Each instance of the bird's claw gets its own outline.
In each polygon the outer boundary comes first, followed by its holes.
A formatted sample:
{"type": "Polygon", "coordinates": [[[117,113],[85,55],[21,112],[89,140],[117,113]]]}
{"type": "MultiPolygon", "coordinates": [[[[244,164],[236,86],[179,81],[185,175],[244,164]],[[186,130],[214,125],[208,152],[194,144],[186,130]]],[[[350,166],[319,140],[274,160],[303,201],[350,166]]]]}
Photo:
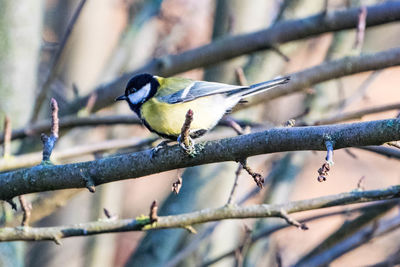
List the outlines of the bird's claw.
{"type": "Polygon", "coordinates": [[[156,157],[158,152],[162,149],[163,149],[168,146],[169,141],[165,140],[161,142],[151,149],[151,158],[155,158],[156,157]]]}
{"type": "Polygon", "coordinates": [[[177,141],[179,145],[187,154],[192,155],[194,154],[195,148],[195,143],[193,139],[189,137],[188,136],[189,142],[189,146],[186,145],[185,142],[184,143],[180,134],[177,139],[177,141]]]}

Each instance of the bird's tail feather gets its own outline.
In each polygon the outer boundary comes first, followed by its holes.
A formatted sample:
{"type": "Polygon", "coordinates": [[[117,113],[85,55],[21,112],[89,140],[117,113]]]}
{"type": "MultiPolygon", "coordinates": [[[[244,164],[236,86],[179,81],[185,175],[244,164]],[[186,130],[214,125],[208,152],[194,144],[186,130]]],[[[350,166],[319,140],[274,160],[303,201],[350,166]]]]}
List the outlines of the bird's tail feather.
{"type": "Polygon", "coordinates": [[[229,94],[229,96],[239,96],[242,98],[248,97],[262,92],[270,89],[277,86],[288,83],[291,77],[287,76],[285,77],[279,78],[255,84],[252,85],[247,88],[243,89],[243,88],[232,91],[229,94]]]}

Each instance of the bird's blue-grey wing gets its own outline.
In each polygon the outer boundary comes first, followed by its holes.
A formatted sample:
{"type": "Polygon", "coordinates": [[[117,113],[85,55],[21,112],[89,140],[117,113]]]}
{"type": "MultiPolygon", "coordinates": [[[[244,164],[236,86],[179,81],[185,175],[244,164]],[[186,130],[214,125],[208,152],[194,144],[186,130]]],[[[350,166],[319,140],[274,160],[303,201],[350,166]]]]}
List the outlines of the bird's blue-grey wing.
{"type": "Polygon", "coordinates": [[[198,81],[194,81],[183,89],[171,94],[157,97],[160,101],[167,103],[172,104],[191,101],[200,97],[202,97],[217,94],[227,93],[233,90],[248,88],[247,86],[241,86],[229,85],[221,83],[211,82],[198,81]]]}

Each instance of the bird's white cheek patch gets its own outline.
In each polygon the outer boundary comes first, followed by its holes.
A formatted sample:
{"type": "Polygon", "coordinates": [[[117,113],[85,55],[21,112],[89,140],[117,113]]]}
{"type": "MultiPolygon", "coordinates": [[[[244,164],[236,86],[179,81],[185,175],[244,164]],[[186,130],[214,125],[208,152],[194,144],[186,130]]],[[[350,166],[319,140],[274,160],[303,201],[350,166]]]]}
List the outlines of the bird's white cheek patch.
{"type": "Polygon", "coordinates": [[[144,102],[144,101],[148,96],[150,92],[151,88],[151,84],[149,83],[134,93],[128,95],[129,101],[133,104],[138,104],[144,102]]]}

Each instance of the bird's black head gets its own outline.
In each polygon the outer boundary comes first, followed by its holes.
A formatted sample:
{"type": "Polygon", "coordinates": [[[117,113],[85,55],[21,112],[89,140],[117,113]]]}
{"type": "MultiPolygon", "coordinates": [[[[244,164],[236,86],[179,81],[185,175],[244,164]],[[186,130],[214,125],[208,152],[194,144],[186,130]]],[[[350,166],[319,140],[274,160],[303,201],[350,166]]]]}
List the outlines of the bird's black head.
{"type": "Polygon", "coordinates": [[[141,105],[152,97],[156,94],[159,83],[157,79],[151,74],[143,73],[145,74],[139,74],[133,77],[128,81],[124,95],[119,96],[116,100],[126,100],[130,106],[132,110],[137,111],[141,105]]]}

